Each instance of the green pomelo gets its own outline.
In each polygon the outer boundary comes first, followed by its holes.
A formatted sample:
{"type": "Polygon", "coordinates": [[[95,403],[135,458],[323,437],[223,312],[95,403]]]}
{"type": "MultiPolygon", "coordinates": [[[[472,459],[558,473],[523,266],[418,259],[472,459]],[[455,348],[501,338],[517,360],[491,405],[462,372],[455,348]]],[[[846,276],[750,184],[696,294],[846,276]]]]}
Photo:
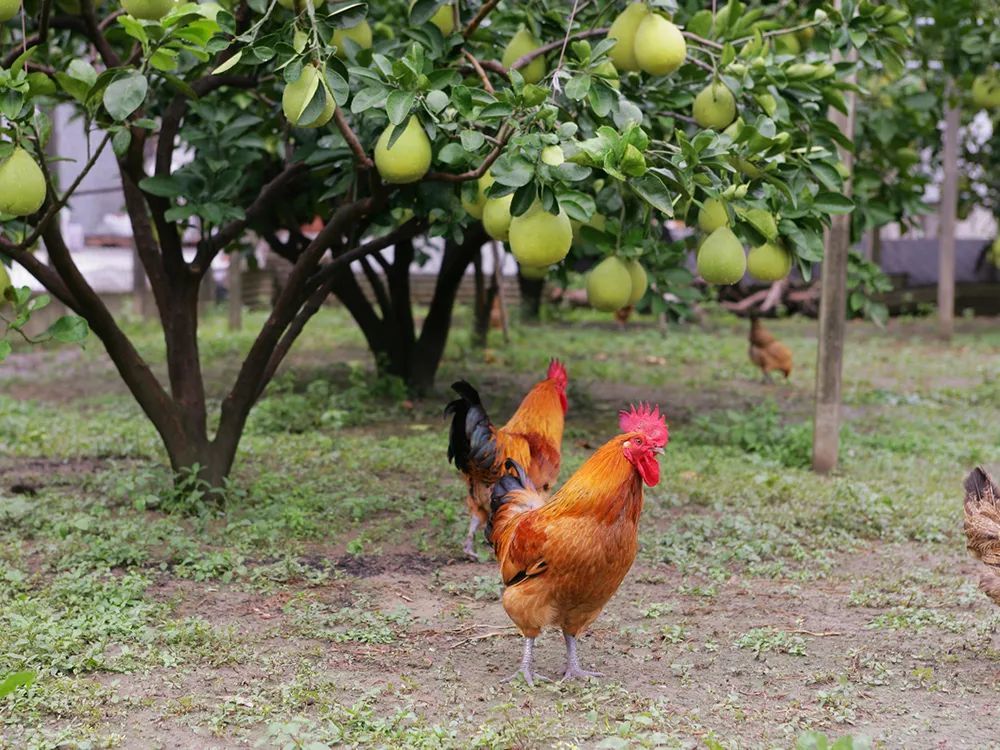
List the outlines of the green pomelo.
{"type": "Polygon", "coordinates": [[[530,266],[546,266],[557,263],[566,257],[572,244],[572,230],[569,218],[563,210],[556,214],[548,213],[537,200],[524,214],[512,218],[509,228],[509,240],[511,251],[519,263],[530,266]]]}

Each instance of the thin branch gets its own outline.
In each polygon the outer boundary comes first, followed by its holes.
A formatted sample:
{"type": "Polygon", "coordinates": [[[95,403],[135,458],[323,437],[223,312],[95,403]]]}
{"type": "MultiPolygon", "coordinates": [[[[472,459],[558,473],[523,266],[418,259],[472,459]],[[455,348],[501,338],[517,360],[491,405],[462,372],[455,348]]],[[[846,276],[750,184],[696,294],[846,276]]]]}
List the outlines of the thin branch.
{"type": "MultiPolygon", "coordinates": [[[[786,34],[793,33],[820,25],[823,21],[811,21],[799,25],[782,29],[777,29],[762,33],[761,36],[765,38],[770,38],[786,34]]],[[[754,36],[749,36],[734,40],[730,43],[735,46],[752,40],[754,36]]]]}
{"type": "MultiPolygon", "coordinates": [[[[369,260],[373,256],[366,256],[360,259],[362,270],[372,289],[381,310],[383,319],[388,320],[392,315],[392,305],[384,285],[381,280],[375,272],[369,260]]],[[[379,258],[380,253],[374,255],[379,258]]]]}
{"type": "Polygon", "coordinates": [[[109,68],[120,67],[121,59],[111,46],[100,27],[95,13],[94,0],[80,0],[80,14],[83,19],[86,29],[86,34],[97,50],[105,64],[109,68]]]}
{"type": "Polygon", "coordinates": [[[542,46],[516,59],[510,67],[513,69],[519,69],[527,65],[538,57],[559,48],[570,40],[582,39],[597,36],[606,35],[609,29],[605,28],[601,28],[591,29],[582,31],[565,38],[542,46]]]}
{"type": "MultiPolygon", "coordinates": [[[[51,17],[49,24],[51,28],[62,29],[71,29],[86,34],[88,29],[80,18],[72,16],[60,16],[51,17]]],[[[0,61],[0,67],[9,68],[13,63],[23,52],[22,47],[14,46],[0,61]]],[[[24,38],[23,48],[29,48],[35,46],[40,42],[40,35],[37,33],[29,37],[24,38]]]]}
{"type": "Polygon", "coordinates": [[[6,255],[25,269],[53,295],[76,313],[81,314],[81,309],[78,302],[54,269],[42,262],[32,253],[0,237],[0,249],[6,255]]]}
{"type": "Polygon", "coordinates": [[[442,172],[429,172],[424,179],[430,181],[455,182],[463,182],[480,178],[500,156],[506,144],[515,131],[514,126],[504,123],[498,136],[498,143],[487,155],[479,166],[475,169],[458,174],[442,172]]]}
{"type": "Polygon", "coordinates": [[[693,117],[672,111],[662,111],[657,113],[657,116],[662,116],[671,117],[692,124],[698,124],[696,120],[693,117]]]}
{"type": "Polygon", "coordinates": [[[339,255],[331,261],[322,266],[316,275],[315,281],[321,285],[334,275],[338,270],[360,259],[378,252],[401,241],[415,236],[426,229],[426,219],[414,217],[401,225],[395,230],[381,237],[347,251],[339,255]]]}
{"type": "Polygon", "coordinates": [[[484,69],[475,56],[466,50],[463,50],[463,54],[470,63],[482,82],[484,88],[489,94],[494,94],[495,90],[488,78],[484,69]]]}
{"type": "MultiPolygon", "coordinates": [[[[570,38],[570,31],[572,28],[574,19],[579,7],[579,0],[575,0],[568,20],[566,30],[566,34],[563,40],[558,61],[556,66],[552,74],[552,86],[554,95],[560,91],[560,85],[558,75],[562,68],[566,49],[570,38]]],[[[505,341],[506,339],[506,328],[505,330],[505,341]]]]}
{"type": "Polygon", "coordinates": [[[199,242],[195,263],[205,268],[220,250],[238,238],[250,223],[272,206],[285,190],[288,185],[309,168],[303,162],[297,162],[288,166],[262,188],[257,197],[246,210],[242,219],[232,221],[206,240],[199,242]]]}
{"type": "Polygon", "coordinates": [[[500,0],[487,0],[482,6],[474,18],[469,23],[463,31],[463,37],[467,39],[473,34],[482,22],[496,6],[500,0]]]}
{"type": "Polygon", "coordinates": [[[372,160],[367,154],[363,146],[347,121],[340,107],[336,107],[334,113],[334,117],[336,124],[342,135],[354,154],[359,166],[364,169],[369,169],[374,165],[372,160]]]}
{"type": "Polygon", "coordinates": [[[47,177],[48,191],[53,199],[45,213],[36,225],[32,233],[17,245],[20,249],[30,248],[41,236],[47,224],[68,202],[73,195],[76,189],[95,165],[102,152],[112,135],[107,132],[90,158],[74,181],[61,198],[57,197],[55,187],[51,182],[51,176],[46,173],[47,177]]]}
{"type": "Polygon", "coordinates": [[[50,17],[52,9],[52,0],[42,0],[39,12],[39,20],[38,43],[44,43],[47,39],[50,26],[50,17]]]}
{"type": "Polygon", "coordinates": [[[714,74],[715,70],[712,66],[694,57],[690,56],[686,58],[686,62],[694,65],[706,71],[714,74]]]}
{"type": "Polygon", "coordinates": [[[724,45],[723,45],[712,40],[707,39],[698,35],[688,31],[682,31],[683,36],[704,46],[718,50],[722,50],[724,45]]]}
{"type": "Polygon", "coordinates": [[[98,27],[103,32],[113,25],[115,25],[116,21],[119,16],[125,15],[125,10],[119,9],[106,16],[99,24],[98,27]]]}

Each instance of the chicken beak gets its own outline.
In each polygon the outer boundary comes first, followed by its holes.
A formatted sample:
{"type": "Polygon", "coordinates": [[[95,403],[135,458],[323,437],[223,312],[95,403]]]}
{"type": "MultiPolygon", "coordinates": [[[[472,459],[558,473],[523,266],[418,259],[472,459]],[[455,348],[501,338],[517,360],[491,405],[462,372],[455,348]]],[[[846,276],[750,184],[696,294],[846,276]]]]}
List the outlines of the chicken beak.
{"type": "Polygon", "coordinates": [[[655,447],[652,449],[654,454],[660,455],[664,453],[664,448],[660,447],[655,447]]]}

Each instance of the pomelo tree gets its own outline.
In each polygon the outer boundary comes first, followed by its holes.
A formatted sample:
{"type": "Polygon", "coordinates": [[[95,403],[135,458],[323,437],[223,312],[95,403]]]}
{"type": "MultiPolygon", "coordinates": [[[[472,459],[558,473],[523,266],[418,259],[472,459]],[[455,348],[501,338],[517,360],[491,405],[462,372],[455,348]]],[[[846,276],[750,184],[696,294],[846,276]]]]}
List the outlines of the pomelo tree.
{"type": "Polygon", "coordinates": [[[3,158],[21,148],[40,169],[46,189],[40,206],[13,206],[4,216],[0,253],[18,263],[89,325],[162,438],[173,469],[219,488],[230,471],[248,414],[303,328],[331,293],[339,297],[362,329],[381,369],[403,378],[416,393],[430,387],[443,351],[458,283],[490,232],[508,239],[513,253],[531,273],[558,273],[575,259],[618,258],[630,273],[612,275],[620,300],[641,293],[636,263],[644,270],[653,309],[682,304],[691,282],[682,245],[662,241],[662,222],[673,216],[692,222],[706,199],[724,201],[726,229],[742,247],[772,243],[805,273],[822,257],[822,233],[832,214],[851,212],[853,205],[842,193],[835,146],[844,139],[826,117],[828,106],[843,108],[850,63],[831,63],[832,52],[861,45],[867,58],[898,72],[907,14],[865,2],[838,10],[821,3],[782,5],[730,2],[715,11],[697,4],[626,4],[397,2],[313,4],[310,0],[251,0],[227,5],[128,0],[125,4],[31,1],[2,30],[14,42],[0,62],[3,158]],[[140,260],[151,285],[166,343],[167,375],[162,383],[74,263],[56,218],[79,184],[54,185],[46,149],[49,109],[57,102],[73,106],[86,123],[91,145],[83,173],[104,149],[115,153],[140,260]],[[293,264],[290,276],[214,416],[210,414],[198,349],[198,289],[218,254],[235,250],[251,230],[293,264]],[[409,266],[424,254],[430,237],[443,246],[434,298],[420,326],[410,298],[409,266]],[[357,261],[374,288],[374,302],[363,295],[350,266],[357,261]],[[318,216],[323,226],[315,235],[300,230],[318,216]],[[30,251],[39,237],[46,244],[46,260],[30,251]],[[190,252],[181,241],[188,230],[198,235],[190,252]]]}

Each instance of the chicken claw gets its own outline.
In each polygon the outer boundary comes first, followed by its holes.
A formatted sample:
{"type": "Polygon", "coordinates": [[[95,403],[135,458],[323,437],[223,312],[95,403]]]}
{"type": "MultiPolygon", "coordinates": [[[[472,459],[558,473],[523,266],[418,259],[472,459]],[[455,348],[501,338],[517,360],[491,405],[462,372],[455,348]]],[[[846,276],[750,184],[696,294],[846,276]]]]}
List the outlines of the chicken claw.
{"type": "Polygon", "coordinates": [[[567,650],[567,665],[561,682],[577,678],[582,679],[604,677],[603,673],[585,670],[580,666],[577,654],[577,643],[575,637],[564,632],[563,634],[567,650]]]}
{"type": "Polygon", "coordinates": [[[472,536],[467,537],[463,545],[463,551],[470,560],[477,562],[481,562],[482,560],[478,553],[475,552],[474,547],[474,540],[472,536]]]}
{"type": "Polygon", "coordinates": [[[509,677],[501,681],[503,683],[508,683],[516,679],[519,674],[523,676],[528,686],[534,687],[534,679],[545,681],[551,681],[551,679],[533,670],[532,665],[534,638],[525,638],[524,650],[522,660],[519,669],[509,677]]]}

